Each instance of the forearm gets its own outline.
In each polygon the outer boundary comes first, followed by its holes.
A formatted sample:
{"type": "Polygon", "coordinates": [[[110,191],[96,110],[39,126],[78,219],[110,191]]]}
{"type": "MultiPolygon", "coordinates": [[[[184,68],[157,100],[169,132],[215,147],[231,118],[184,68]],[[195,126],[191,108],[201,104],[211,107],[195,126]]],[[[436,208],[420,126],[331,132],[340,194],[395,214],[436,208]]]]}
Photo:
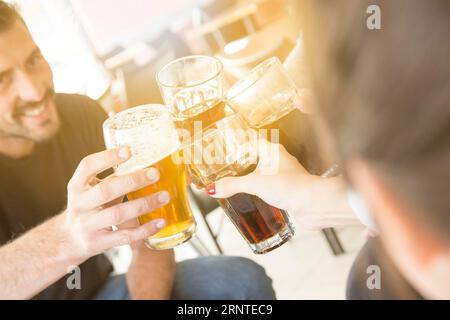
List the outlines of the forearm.
{"type": "Polygon", "coordinates": [[[61,214],[27,232],[17,239],[5,245],[0,248],[0,299],[27,299],[31,298],[43,290],[62,277],[67,273],[70,266],[79,265],[84,259],[75,256],[67,236],[61,227],[61,214]]]}
{"type": "Polygon", "coordinates": [[[347,197],[347,187],[343,177],[325,178],[317,177],[310,187],[308,193],[304,194],[304,198],[297,201],[292,210],[299,223],[307,222],[307,227],[316,228],[335,227],[353,225],[361,225],[361,223],[355,215],[348,202],[347,197]]]}
{"type": "Polygon", "coordinates": [[[132,246],[133,252],[133,259],[127,274],[127,281],[131,299],[162,300],[170,299],[173,285],[175,277],[176,267],[173,250],[166,250],[162,251],[152,250],[146,247],[142,241],[132,246]]]}

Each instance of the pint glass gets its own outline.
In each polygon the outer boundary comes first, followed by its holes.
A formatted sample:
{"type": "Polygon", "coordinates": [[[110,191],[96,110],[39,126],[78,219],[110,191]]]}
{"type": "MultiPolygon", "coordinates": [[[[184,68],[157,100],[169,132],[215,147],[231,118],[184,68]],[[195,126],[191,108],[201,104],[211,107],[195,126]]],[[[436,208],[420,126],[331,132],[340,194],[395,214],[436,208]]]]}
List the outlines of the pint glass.
{"type": "MultiPolygon", "coordinates": [[[[233,113],[233,110],[226,105],[224,101],[224,87],[223,66],[220,60],[210,56],[197,55],[185,57],[172,61],[160,70],[157,75],[157,81],[165,103],[168,107],[172,115],[179,133],[182,145],[188,145],[192,143],[192,137],[217,121],[233,113]]],[[[189,166],[186,166],[190,181],[196,184],[202,183],[196,180],[196,175],[191,172],[189,166]]]]}
{"type": "Polygon", "coordinates": [[[167,108],[162,105],[145,105],[123,111],[104,121],[103,128],[107,149],[126,146],[130,148],[132,155],[130,159],[115,168],[115,175],[123,175],[152,166],[160,171],[160,180],[156,183],[130,193],[126,196],[131,200],[165,190],[170,194],[170,202],[163,207],[139,217],[139,221],[142,225],[156,218],[165,218],[166,226],[156,234],[145,240],[147,246],[154,249],[167,249],[172,248],[190,239],[195,232],[196,226],[187,197],[185,167],[180,158],[180,143],[177,131],[167,108]]]}
{"type": "Polygon", "coordinates": [[[169,107],[178,128],[186,130],[184,138],[190,138],[194,132],[195,125],[197,124],[199,130],[208,126],[221,119],[232,112],[231,108],[227,107],[224,101],[224,88],[223,67],[221,61],[214,57],[198,55],[184,57],[171,62],[160,70],[157,75],[157,81],[165,103],[169,107]]]}

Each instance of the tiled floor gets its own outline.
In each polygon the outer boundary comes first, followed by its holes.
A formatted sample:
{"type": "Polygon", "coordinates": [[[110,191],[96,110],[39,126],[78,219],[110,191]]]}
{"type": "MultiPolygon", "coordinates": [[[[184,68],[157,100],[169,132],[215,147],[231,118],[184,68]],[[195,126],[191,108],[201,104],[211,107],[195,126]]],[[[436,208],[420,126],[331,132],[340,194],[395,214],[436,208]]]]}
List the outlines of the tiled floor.
{"type": "MultiPolygon", "coordinates": [[[[225,217],[220,234],[219,241],[226,254],[242,256],[253,259],[264,267],[269,276],[273,279],[278,299],[345,299],[345,286],[347,275],[355,255],[364,242],[363,229],[354,227],[350,228],[339,229],[338,233],[347,254],[336,257],[332,254],[322,233],[303,230],[297,226],[296,234],[293,239],[278,249],[264,255],[254,255],[229,220],[225,217]]],[[[176,248],[177,261],[198,256],[189,243],[176,248]]],[[[208,246],[212,252],[215,252],[201,219],[197,219],[199,225],[197,234],[204,244],[208,246]]],[[[221,209],[217,209],[207,217],[213,227],[217,227],[221,218],[224,214],[221,209]]]]}

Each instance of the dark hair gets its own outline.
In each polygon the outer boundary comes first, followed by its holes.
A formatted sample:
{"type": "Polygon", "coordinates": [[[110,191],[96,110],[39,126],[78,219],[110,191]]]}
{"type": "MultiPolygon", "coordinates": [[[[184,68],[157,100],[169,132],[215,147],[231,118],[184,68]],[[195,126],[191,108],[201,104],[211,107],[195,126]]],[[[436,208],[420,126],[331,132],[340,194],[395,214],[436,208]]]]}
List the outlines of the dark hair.
{"type": "Polygon", "coordinates": [[[12,27],[17,20],[23,21],[22,17],[20,15],[17,11],[15,7],[1,0],[0,1],[0,32],[5,31],[12,27]]]}
{"type": "Polygon", "coordinates": [[[414,207],[410,216],[450,244],[450,29],[450,0],[425,1],[421,0],[363,0],[353,1],[317,0],[301,0],[299,10],[312,81],[320,111],[334,137],[340,158],[345,164],[348,159],[357,156],[369,162],[398,195],[414,207]],[[381,30],[369,30],[366,21],[369,16],[366,10],[373,3],[381,8],[381,30]]]}

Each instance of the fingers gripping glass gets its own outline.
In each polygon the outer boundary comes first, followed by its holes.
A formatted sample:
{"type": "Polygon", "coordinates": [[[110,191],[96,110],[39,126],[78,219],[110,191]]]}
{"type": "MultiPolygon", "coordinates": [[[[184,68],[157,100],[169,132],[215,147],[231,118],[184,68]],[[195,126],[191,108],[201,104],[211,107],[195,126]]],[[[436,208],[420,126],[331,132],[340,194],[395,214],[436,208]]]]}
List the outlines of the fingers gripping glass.
{"type": "MultiPolygon", "coordinates": [[[[225,177],[246,175],[256,168],[258,161],[258,142],[257,132],[247,126],[245,122],[240,116],[235,114],[227,117],[206,128],[202,133],[194,137],[193,144],[184,149],[184,155],[189,157],[186,162],[190,169],[191,174],[196,175],[195,180],[199,187],[203,187],[225,177]]],[[[229,198],[217,200],[248,244],[254,253],[260,254],[268,252],[280,246],[286,242],[293,236],[295,231],[289,215],[286,211],[273,207],[254,195],[239,193],[229,198]]]]}
{"type": "Polygon", "coordinates": [[[169,112],[164,105],[145,105],[126,110],[113,116],[104,122],[103,127],[105,142],[108,149],[126,146],[130,148],[132,156],[129,160],[115,167],[115,175],[123,175],[152,166],[159,170],[160,174],[159,181],[144,188],[128,194],[127,197],[131,200],[143,197],[164,190],[169,192],[171,201],[167,205],[139,217],[139,221],[142,225],[156,218],[165,218],[166,226],[156,234],[145,240],[147,246],[154,249],[167,249],[172,248],[190,239],[195,232],[196,226],[188,201],[186,189],[186,177],[184,164],[179,160],[180,144],[177,132],[169,112]]]}

